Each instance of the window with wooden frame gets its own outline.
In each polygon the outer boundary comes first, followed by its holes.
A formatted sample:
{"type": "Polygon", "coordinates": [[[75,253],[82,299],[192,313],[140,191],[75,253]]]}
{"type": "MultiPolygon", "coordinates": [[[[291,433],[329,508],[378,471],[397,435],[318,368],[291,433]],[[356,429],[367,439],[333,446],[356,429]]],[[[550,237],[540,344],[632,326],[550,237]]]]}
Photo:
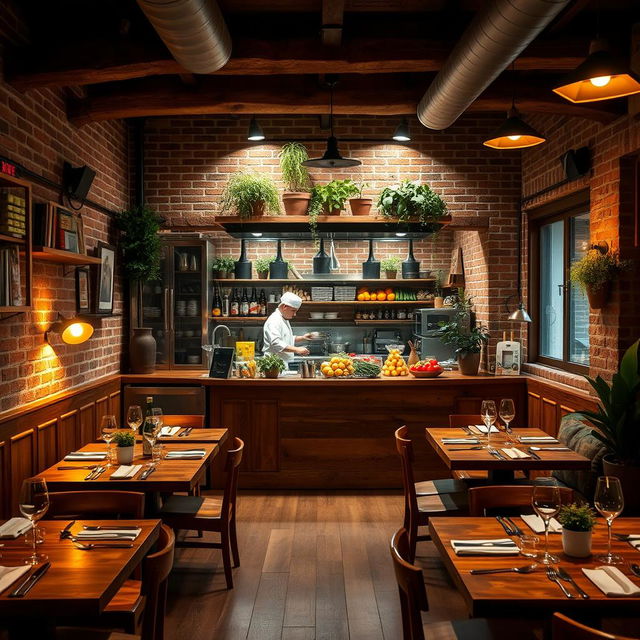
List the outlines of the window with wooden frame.
{"type": "Polygon", "coordinates": [[[570,281],[570,266],[588,251],[590,243],[590,216],[588,191],[580,193],[529,212],[529,289],[533,323],[529,333],[531,361],[577,373],[586,373],[589,365],[589,306],[586,294],[570,281]]]}

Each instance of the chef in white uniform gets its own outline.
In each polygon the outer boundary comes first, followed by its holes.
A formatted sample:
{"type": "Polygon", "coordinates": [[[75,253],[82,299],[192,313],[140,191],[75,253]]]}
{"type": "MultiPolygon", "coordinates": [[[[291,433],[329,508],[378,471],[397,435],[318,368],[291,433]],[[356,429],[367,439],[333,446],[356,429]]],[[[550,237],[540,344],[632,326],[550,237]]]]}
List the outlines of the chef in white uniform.
{"type": "Polygon", "coordinates": [[[311,334],[305,334],[301,336],[294,336],[291,326],[290,321],[296,314],[302,303],[302,299],[297,295],[291,292],[284,292],[279,305],[266,321],[263,327],[263,354],[278,354],[287,365],[293,359],[295,355],[304,356],[309,354],[309,350],[303,346],[296,346],[297,343],[306,341],[311,338],[311,334]]]}

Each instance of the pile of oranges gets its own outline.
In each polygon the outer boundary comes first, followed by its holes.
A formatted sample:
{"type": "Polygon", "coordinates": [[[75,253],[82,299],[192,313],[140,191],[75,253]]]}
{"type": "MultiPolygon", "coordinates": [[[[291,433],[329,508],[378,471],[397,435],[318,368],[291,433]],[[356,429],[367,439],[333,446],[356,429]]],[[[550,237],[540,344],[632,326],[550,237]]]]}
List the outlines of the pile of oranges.
{"type": "Polygon", "coordinates": [[[400,349],[391,349],[382,369],[382,375],[388,377],[407,376],[409,372],[407,365],[405,361],[400,354],[400,349]]]}
{"type": "Polygon", "coordinates": [[[357,295],[357,301],[393,301],[397,298],[392,288],[382,289],[371,291],[365,287],[358,290],[357,295]]]}
{"type": "Polygon", "coordinates": [[[321,371],[324,376],[329,378],[332,377],[345,377],[353,375],[354,371],[354,366],[352,361],[350,358],[341,356],[334,356],[328,361],[321,362],[321,371]]]}

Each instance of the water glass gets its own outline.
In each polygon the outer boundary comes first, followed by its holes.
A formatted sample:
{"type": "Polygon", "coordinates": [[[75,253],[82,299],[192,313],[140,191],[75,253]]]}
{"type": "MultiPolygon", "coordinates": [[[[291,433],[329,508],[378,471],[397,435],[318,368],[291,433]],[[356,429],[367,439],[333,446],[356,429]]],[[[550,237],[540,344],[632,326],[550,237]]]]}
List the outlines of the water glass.
{"type": "Polygon", "coordinates": [[[500,400],[499,411],[499,416],[505,425],[505,431],[507,435],[507,442],[511,443],[512,441],[509,437],[512,433],[511,427],[509,426],[515,417],[515,408],[514,401],[509,398],[504,398],[500,400]]]}
{"type": "Polygon", "coordinates": [[[38,564],[46,560],[48,556],[36,552],[37,537],[36,528],[36,522],[40,520],[46,512],[49,506],[49,497],[46,482],[43,478],[28,478],[23,481],[20,493],[19,504],[20,513],[32,522],[32,554],[24,562],[33,565],[38,564]]]}
{"type": "Polygon", "coordinates": [[[111,443],[118,429],[115,416],[111,415],[104,415],[101,420],[101,433],[102,439],[106,442],[108,447],[107,456],[107,462],[106,467],[108,468],[112,466],[112,448],[111,443]]]}
{"type": "Polygon", "coordinates": [[[490,449],[491,433],[491,427],[496,422],[497,416],[497,412],[494,400],[483,400],[481,408],[481,418],[487,428],[487,443],[486,447],[490,449]]]}
{"type": "Polygon", "coordinates": [[[545,549],[544,554],[540,561],[544,564],[555,564],[559,562],[558,557],[549,553],[548,549],[549,537],[549,528],[550,520],[559,512],[561,505],[561,497],[558,485],[554,478],[548,477],[543,477],[535,479],[532,494],[532,505],[535,511],[544,522],[545,532],[545,549]]]}
{"type": "Polygon", "coordinates": [[[128,407],[127,418],[127,424],[136,434],[143,421],[143,416],[141,408],[139,405],[132,405],[128,407]]]}
{"type": "Polygon", "coordinates": [[[165,456],[165,450],[162,444],[158,443],[154,443],[152,446],[152,462],[157,463],[161,461],[165,456]]]}
{"type": "Polygon", "coordinates": [[[532,535],[523,535],[516,538],[516,544],[518,545],[521,555],[528,558],[537,558],[538,556],[537,546],[539,542],[539,537],[532,535]]]}
{"type": "Polygon", "coordinates": [[[607,554],[596,558],[600,562],[611,565],[623,563],[623,558],[620,556],[611,552],[611,535],[613,520],[624,510],[624,501],[621,484],[618,478],[610,476],[601,476],[598,479],[594,500],[594,505],[600,514],[606,519],[608,528],[608,541],[607,554]]]}

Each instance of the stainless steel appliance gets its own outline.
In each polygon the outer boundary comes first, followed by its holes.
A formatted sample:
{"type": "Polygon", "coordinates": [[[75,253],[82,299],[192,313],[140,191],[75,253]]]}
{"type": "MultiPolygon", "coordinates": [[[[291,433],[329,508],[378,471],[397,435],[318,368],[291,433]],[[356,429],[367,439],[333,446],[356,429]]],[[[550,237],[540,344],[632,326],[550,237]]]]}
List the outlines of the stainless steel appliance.
{"type": "Polygon", "coordinates": [[[387,345],[396,344],[404,344],[397,330],[385,329],[378,329],[374,331],[373,344],[373,353],[388,355],[387,345]]]}
{"type": "Polygon", "coordinates": [[[414,310],[414,337],[418,339],[421,359],[430,356],[440,361],[455,360],[454,348],[443,344],[437,334],[440,329],[440,323],[447,323],[455,321],[464,323],[463,330],[469,331],[470,325],[468,314],[461,321],[458,309],[450,308],[426,308],[414,310]]]}

